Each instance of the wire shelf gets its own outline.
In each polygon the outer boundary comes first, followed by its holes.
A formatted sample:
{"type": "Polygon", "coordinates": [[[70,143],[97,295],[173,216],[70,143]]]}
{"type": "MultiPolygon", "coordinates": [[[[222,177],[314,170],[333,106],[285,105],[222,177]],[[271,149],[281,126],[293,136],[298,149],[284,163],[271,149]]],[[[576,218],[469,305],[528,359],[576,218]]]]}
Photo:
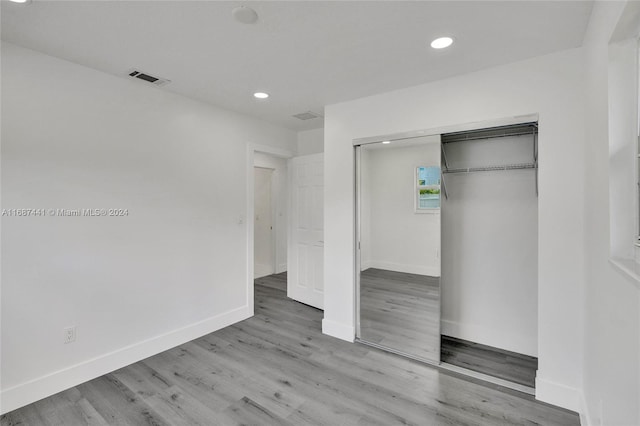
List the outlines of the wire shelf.
{"type": "Polygon", "coordinates": [[[447,169],[443,170],[443,174],[466,173],[482,172],[491,171],[519,170],[528,169],[537,169],[537,163],[522,163],[520,164],[514,164],[494,166],[477,167],[465,168],[447,169]]]}

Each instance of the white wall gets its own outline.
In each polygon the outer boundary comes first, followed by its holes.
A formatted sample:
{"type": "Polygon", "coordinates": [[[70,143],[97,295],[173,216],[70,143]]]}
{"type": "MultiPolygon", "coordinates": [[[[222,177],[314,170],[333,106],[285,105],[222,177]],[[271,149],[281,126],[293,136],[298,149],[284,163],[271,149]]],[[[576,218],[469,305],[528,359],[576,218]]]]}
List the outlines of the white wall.
{"type": "Polygon", "coordinates": [[[275,240],[276,273],[287,271],[287,196],[288,192],[287,185],[288,180],[287,173],[287,160],[285,159],[257,152],[254,155],[254,164],[255,166],[273,169],[272,186],[272,200],[275,223],[273,233],[275,240]]]}
{"type": "Polygon", "coordinates": [[[629,176],[634,177],[634,170],[637,166],[636,153],[636,143],[638,134],[636,105],[637,101],[637,86],[638,41],[634,38],[610,44],[608,49],[609,55],[608,83],[609,107],[609,156],[610,160],[609,193],[611,215],[610,219],[611,241],[611,252],[614,257],[633,258],[633,249],[638,230],[638,223],[634,220],[638,190],[635,180],[629,176]]]}
{"type": "MultiPolygon", "coordinates": [[[[591,196],[585,197],[586,231],[588,236],[585,247],[586,259],[585,320],[583,425],[640,425],[640,283],[625,274],[610,262],[611,255],[630,255],[635,227],[635,210],[632,205],[635,197],[635,187],[629,192],[628,187],[634,183],[635,152],[633,135],[624,139],[625,127],[631,125],[628,111],[620,111],[620,94],[629,94],[631,81],[613,78],[609,71],[609,57],[613,58],[612,71],[624,76],[625,63],[633,68],[634,49],[625,43],[608,46],[611,34],[623,14],[624,2],[596,2],[584,43],[585,56],[584,67],[586,71],[585,100],[586,125],[585,144],[587,148],[585,182],[591,196]],[[627,152],[628,157],[626,163],[621,157],[620,152],[627,152]],[[627,199],[619,194],[627,192],[627,199]],[[609,92],[609,81],[613,84],[609,92]]],[[[627,105],[627,109],[636,110],[632,105],[627,105]]]]}
{"type": "MultiPolygon", "coordinates": [[[[538,285],[538,213],[534,169],[490,172],[445,174],[448,199],[443,196],[442,215],[442,305],[441,328],[442,334],[537,357],[538,285]]],[[[449,165],[452,169],[533,162],[533,137],[529,135],[444,144],[449,165]]]]}
{"type": "Polygon", "coordinates": [[[264,144],[295,152],[296,133],[136,82],[109,75],[2,42],[2,208],[119,208],[128,209],[128,217],[2,217],[2,412],[13,409],[243,319],[252,315],[248,289],[247,222],[239,223],[247,208],[247,143],[264,144]],[[77,342],[63,345],[63,327],[77,325],[77,342]]]}
{"type": "Polygon", "coordinates": [[[324,129],[322,128],[303,131],[297,133],[297,151],[298,155],[310,155],[324,152],[324,129]]]}
{"type": "Polygon", "coordinates": [[[354,223],[353,158],[352,139],[357,138],[482,121],[534,113],[539,113],[540,161],[538,303],[538,345],[539,365],[536,394],[539,399],[571,409],[578,409],[582,372],[584,253],[584,139],[582,50],[575,49],[436,82],[329,106],[325,110],[325,313],[323,327],[325,332],[344,339],[354,339],[354,223]]]}
{"type": "Polygon", "coordinates": [[[369,267],[432,276],[440,276],[440,210],[427,213],[415,213],[415,191],[416,170],[418,166],[440,166],[440,152],[439,137],[436,142],[418,146],[402,146],[401,140],[390,145],[372,149],[366,145],[361,150],[366,153],[360,160],[366,163],[361,176],[362,189],[367,191],[361,198],[363,224],[362,254],[361,265],[363,270],[369,267]]]}

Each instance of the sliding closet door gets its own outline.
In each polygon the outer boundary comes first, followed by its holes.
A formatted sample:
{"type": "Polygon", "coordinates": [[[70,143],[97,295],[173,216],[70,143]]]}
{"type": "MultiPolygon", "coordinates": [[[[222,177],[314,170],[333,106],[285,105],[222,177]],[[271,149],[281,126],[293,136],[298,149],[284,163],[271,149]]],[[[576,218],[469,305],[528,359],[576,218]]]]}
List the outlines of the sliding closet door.
{"type": "Polygon", "coordinates": [[[439,362],[440,350],[440,235],[441,148],[439,135],[368,144],[358,147],[358,215],[359,243],[358,257],[359,269],[359,308],[358,337],[361,341],[415,358],[434,363],[439,362]]]}

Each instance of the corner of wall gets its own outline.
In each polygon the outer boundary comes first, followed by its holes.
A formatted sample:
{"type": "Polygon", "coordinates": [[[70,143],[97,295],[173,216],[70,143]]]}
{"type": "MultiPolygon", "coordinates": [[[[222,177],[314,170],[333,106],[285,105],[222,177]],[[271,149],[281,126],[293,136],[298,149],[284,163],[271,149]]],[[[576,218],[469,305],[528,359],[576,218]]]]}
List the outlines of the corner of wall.
{"type": "Polygon", "coordinates": [[[297,149],[298,155],[309,155],[324,152],[324,128],[318,128],[299,132],[297,133],[297,149]]]}
{"type": "Polygon", "coordinates": [[[540,401],[564,408],[573,411],[580,413],[583,411],[582,404],[584,399],[579,389],[553,382],[544,378],[536,377],[535,384],[535,398],[540,401]]]}
{"type": "Polygon", "coordinates": [[[350,342],[354,342],[355,336],[355,328],[352,326],[340,323],[324,318],[322,321],[322,333],[343,340],[350,342]]]}
{"type": "Polygon", "coordinates": [[[589,426],[593,425],[592,419],[591,419],[586,401],[586,400],[585,396],[583,392],[580,392],[580,408],[579,412],[580,420],[580,425],[583,426],[589,426]]]}

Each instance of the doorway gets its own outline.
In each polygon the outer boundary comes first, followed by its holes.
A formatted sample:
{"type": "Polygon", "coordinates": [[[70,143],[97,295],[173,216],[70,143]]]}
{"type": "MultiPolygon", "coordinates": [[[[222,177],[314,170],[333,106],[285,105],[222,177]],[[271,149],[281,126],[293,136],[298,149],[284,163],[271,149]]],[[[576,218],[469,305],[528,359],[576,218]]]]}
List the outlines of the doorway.
{"type": "Polygon", "coordinates": [[[274,235],[274,222],[273,224],[275,206],[273,192],[273,177],[275,169],[255,166],[254,169],[254,278],[258,278],[274,274],[276,269],[275,262],[276,257],[275,252],[274,235]]]}
{"type": "Polygon", "coordinates": [[[247,304],[253,313],[255,302],[255,282],[273,277],[280,274],[279,280],[286,282],[288,239],[288,193],[289,189],[288,172],[288,160],[294,156],[293,152],[273,147],[254,144],[249,144],[247,148],[246,179],[247,188],[246,215],[241,213],[239,222],[244,224],[246,219],[247,245],[247,304]],[[259,194],[258,201],[255,194],[259,194]]]}
{"type": "Polygon", "coordinates": [[[255,152],[252,159],[251,176],[252,187],[251,196],[251,221],[252,228],[250,232],[253,241],[251,253],[253,257],[253,279],[287,271],[287,228],[288,166],[287,159],[270,153],[260,152],[255,152]]]}

